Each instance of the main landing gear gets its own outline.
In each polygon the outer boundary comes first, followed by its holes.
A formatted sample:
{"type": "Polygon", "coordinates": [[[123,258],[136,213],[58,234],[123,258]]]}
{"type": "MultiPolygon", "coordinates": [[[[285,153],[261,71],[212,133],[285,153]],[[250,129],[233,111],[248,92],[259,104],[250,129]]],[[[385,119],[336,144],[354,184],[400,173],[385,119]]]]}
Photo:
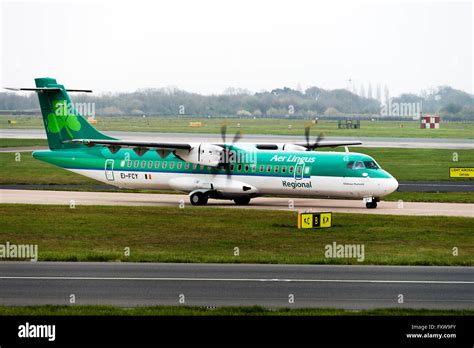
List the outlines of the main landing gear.
{"type": "Polygon", "coordinates": [[[208,197],[205,193],[201,192],[194,192],[190,197],[190,201],[192,205],[206,205],[208,201],[208,197]]]}
{"type": "Polygon", "coordinates": [[[248,197],[238,197],[240,198],[235,198],[234,201],[236,205],[248,205],[251,199],[248,197]]]}
{"type": "MultiPolygon", "coordinates": [[[[190,196],[190,201],[192,205],[201,206],[206,205],[210,196],[213,198],[219,198],[217,197],[213,197],[211,192],[211,194],[210,194],[206,192],[202,192],[198,191],[193,193],[190,196]]],[[[238,197],[233,199],[236,205],[248,205],[251,199],[250,197],[238,197]]]]}

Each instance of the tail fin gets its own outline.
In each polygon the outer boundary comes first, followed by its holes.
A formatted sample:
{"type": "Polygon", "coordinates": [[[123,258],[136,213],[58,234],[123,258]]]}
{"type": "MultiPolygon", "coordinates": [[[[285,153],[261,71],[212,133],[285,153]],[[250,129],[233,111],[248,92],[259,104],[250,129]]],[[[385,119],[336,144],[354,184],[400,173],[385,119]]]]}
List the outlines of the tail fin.
{"type": "Polygon", "coordinates": [[[114,138],[105,135],[97,130],[81,115],[77,111],[74,107],[64,86],[57,83],[55,79],[49,78],[35,78],[36,88],[30,90],[37,90],[43,119],[47,136],[49,148],[53,150],[84,147],[85,145],[81,144],[64,142],[73,139],[103,139],[114,140],[114,138]]]}

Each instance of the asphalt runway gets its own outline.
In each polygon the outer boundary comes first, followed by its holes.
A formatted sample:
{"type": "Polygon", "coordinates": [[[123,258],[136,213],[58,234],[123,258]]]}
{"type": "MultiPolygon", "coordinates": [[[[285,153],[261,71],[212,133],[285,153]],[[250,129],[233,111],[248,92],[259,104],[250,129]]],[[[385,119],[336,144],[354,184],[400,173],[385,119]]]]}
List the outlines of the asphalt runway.
{"type": "Polygon", "coordinates": [[[365,309],[395,307],[441,309],[474,309],[474,267],[364,266],[217,264],[108,263],[0,262],[0,304],[21,306],[47,304],[68,305],[71,293],[75,295],[76,304],[105,304],[129,307],[151,305],[230,306],[301,307],[324,307],[354,309],[365,309]],[[399,303],[400,295],[404,296],[403,303],[399,303]],[[294,303],[289,302],[294,297],[294,303]]]}
{"type": "MultiPolygon", "coordinates": [[[[252,200],[249,206],[237,206],[230,201],[220,200],[209,200],[208,207],[260,209],[303,211],[311,211],[315,212],[322,211],[370,214],[432,216],[455,216],[474,217],[474,204],[456,203],[429,203],[407,202],[380,202],[377,209],[367,209],[362,200],[343,200],[325,199],[291,198],[259,197],[252,200]],[[294,209],[289,208],[290,199],[294,202],[294,209]]],[[[46,204],[69,205],[72,200],[76,206],[83,205],[111,205],[134,206],[178,206],[183,202],[190,207],[188,195],[178,194],[154,194],[106,192],[58,191],[34,190],[15,190],[1,189],[0,194],[0,203],[46,204]]]]}
{"type": "MultiPolygon", "coordinates": [[[[331,137],[329,136],[324,139],[330,141],[349,141],[358,140],[362,142],[364,147],[410,148],[455,149],[474,149],[474,140],[470,139],[434,138],[396,138],[374,137],[331,137]]],[[[119,139],[150,141],[173,142],[222,142],[220,134],[178,133],[140,132],[110,131],[105,131],[106,134],[119,139]]],[[[303,134],[300,136],[265,135],[244,134],[240,142],[244,143],[248,142],[257,143],[282,143],[305,142],[303,134]]],[[[31,139],[46,139],[46,135],[44,129],[0,129],[0,138],[31,139]]],[[[358,147],[354,146],[350,148],[354,150],[358,147]]]]}

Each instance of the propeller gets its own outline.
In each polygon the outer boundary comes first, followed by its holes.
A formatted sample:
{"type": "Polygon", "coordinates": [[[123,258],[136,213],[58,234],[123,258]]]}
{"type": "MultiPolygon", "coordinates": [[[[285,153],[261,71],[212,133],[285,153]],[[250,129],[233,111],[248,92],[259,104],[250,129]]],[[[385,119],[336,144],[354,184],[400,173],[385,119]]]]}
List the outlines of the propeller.
{"type": "Polygon", "coordinates": [[[310,133],[311,125],[307,125],[305,128],[305,135],[306,143],[305,147],[307,148],[307,151],[310,151],[318,147],[319,143],[323,140],[324,136],[325,135],[321,132],[316,138],[314,142],[314,143],[311,144],[310,141],[310,133]]]}
{"type": "Polygon", "coordinates": [[[223,153],[224,157],[222,162],[221,165],[226,168],[227,177],[228,179],[231,175],[230,166],[229,158],[230,160],[230,155],[231,147],[236,143],[242,138],[242,134],[240,130],[236,132],[236,133],[233,137],[232,141],[230,145],[226,146],[227,130],[227,125],[225,122],[221,127],[221,135],[224,146],[224,150],[223,153]]]}

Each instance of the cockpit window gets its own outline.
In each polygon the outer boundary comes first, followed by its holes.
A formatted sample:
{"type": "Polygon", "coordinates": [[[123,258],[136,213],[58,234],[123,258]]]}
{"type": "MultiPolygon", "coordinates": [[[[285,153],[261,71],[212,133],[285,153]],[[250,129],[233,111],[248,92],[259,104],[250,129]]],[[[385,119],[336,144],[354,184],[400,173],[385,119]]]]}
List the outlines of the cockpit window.
{"type": "Polygon", "coordinates": [[[373,161],[364,161],[365,167],[369,169],[379,169],[378,165],[373,161]]]}
{"type": "Polygon", "coordinates": [[[351,161],[349,162],[348,162],[346,166],[348,169],[352,169],[354,162],[355,161],[351,161]]]}
{"type": "Polygon", "coordinates": [[[364,169],[365,167],[363,162],[361,161],[356,161],[353,167],[353,169],[364,169]]]}

